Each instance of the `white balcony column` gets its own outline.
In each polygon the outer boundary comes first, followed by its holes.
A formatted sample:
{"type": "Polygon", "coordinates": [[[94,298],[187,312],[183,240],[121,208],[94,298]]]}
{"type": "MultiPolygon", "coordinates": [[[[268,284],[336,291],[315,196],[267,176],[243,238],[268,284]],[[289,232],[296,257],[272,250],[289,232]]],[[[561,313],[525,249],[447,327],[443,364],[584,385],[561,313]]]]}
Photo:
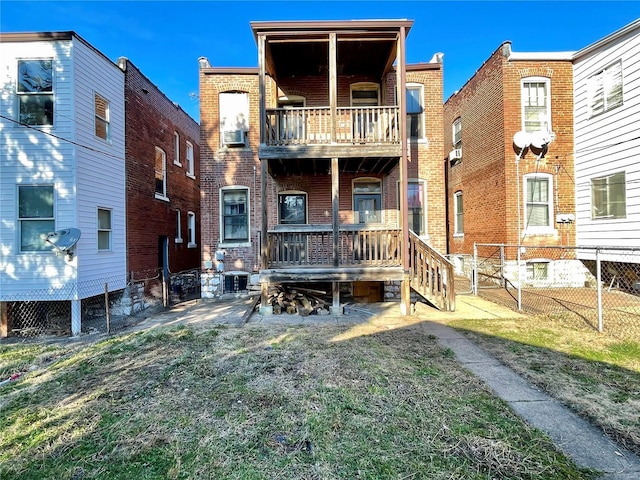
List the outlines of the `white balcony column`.
{"type": "Polygon", "coordinates": [[[402,258],[403,278],[401,286],[401,313],[405,315],[411,315],[410,286],[408,208],[408,159],[407,136],[406,93],[406,28],[401,26],[398,39],[397,62],[397,93],[399,101],[400,111],[400,132],[401,148],[400,171],[400,214],[402,237],[402,258]]]}

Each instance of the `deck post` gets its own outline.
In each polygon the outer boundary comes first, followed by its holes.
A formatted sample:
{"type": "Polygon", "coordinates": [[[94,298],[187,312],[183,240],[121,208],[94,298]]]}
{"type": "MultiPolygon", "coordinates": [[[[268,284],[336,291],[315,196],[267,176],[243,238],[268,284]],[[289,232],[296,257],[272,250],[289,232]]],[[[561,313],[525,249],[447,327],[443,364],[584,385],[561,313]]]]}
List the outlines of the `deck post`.
{"type": "Polygon", "coordinates": [[[411,315],[410,277],[409,246],[408,205],[408,162],[406,106],[406,59],[405,55],[406,41],[406,28],[401,26],[398,41],[397,67],[398,83],[397,81],[398,89],[397,94],[400,106],[400,132],[401,148],[400,171],[400,208],[401,228],[402,236],[401,243],[403,278],[401,285],[401,313],[404,315],[411,315]]]}
{"type": "Polygon", "coordinates": [[[340,303],[340,282],[332,282],[332,301],[333,299],[332,305],[330,308],[330,313],[333,315],[342,315],[344,311],[340,303]]]}
{"type": "MultiPolygon", "coordinates": [[[[269,260],[267,202],[267,190],[268,160],[260,158],[260,175],[261,203],[262,207],[261,216],[261,269],[267,269],[269,260]]],[[[266,120],[266,90],[265,86],[266,68],[266,39],[265,35],[258,35],[258,42],[259,72],[259,104],[260,128],[260,144],[264,144],[266,140],[265,124],[266,120]]],[[[261,282],[261,301],[259,311],[260,315],[269,315],[273,313],[273,307],[268,304],[268,282],[261,282]]]]}

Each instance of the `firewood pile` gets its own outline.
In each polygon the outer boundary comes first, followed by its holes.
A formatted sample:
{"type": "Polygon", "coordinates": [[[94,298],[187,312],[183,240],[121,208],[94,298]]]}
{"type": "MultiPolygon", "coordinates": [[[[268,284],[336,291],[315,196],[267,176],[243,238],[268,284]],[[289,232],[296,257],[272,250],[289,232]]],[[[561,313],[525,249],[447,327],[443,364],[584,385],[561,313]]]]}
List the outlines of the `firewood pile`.
{"type": "MultiPolygon", "coordinates": [[[[269,286],[267,304],[273,307],[273,314],[298,314],[304,316],[317,314],[318,315],[329,315],[329,308],[331,304],[331,294],[325,291],[301,287],[296,285],[289,285],[275,284],[269,286]]],[[[251,295],[261,295],[260,286],[251,287],[251,295]]],[[[259,308],[260,302],[258,302],[255,309],[259,308]]]]}

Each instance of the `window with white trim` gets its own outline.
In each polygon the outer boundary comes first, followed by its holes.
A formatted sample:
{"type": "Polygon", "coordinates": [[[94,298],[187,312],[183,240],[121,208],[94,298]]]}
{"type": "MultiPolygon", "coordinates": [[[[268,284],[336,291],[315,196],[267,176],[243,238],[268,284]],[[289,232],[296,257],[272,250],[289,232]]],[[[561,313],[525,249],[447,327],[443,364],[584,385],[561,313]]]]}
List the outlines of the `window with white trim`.
{"type": "Polygon", "coordinates": [[[536,173],[524,175],[524,195],[525,199],[524,220],[525,231],[529,233],[549,233],[553,228],[553,185],[551,174],[536,173]]]}
{"type": "Polygon", "coordinates": [[[416,139],[424,138],[424,110],[423,101],[424,87],[420,84],[407,84],[406,91],[407,130],[408,137],[416,139]]]}
{"type": "Polygon", "coordinates": [[[187,215],[188,225],[187,224],[188,230],[187,248],[193,248],[197,247],[196,238],[196,217],[194,212],[189,211],[187,215]]]}
{"type": "Polygon", "coordinates": [[[18,68],[17,93],[19,105],[19,122],[28,125],[42,126],[53,125],[54,117],[53,65],[53,59],[40,59],[18,60],[18,68]]]}
{"type": "Polygon", "coordinates": [[[246,188],[232,188],[226,188],[221,191],[221,222],[222,242],[232,243],[249,242],[249,190],[246,188]]]}
{"type": "Polygon", "coordinates": [[[164,151],[160,147],[155,147],[155,197],[160,199],[167,200],[167,178],[166,155],[164,151]]]}
{"type": "Polygon", "coordinates": [[[243,147],[246,143],[246,134],[249,130],[249,94],[245,92],[223,92],[219,94],[219,109],[221,145],[243,147]]]}
{"type": "Polygon", "coordinates": [[[382,221],[382,213],[381,202],[382,198],[381,185],[381,180],[374,178],[353,180],[353,198],[354,222],[359,224],[378,223],[382,221]]]}
{"type": "Polygon", "coordinates": [[[109,251],[112,247],[112,213],[111,209],[99,208],[97,210],[97,245],[98,251],[109,251]]]}
{"type": "Polygon", "coordinates": [[[605,176],[593,178],[591,180],[591,219],[605,219],[626,218],[626,176],[624,171],[605,176]]]}
{"type": "Polygon", "coordinates": [[[100,138],[108,141],[110,137],[110,118],[109,101],[100,95],[96,93],[94,95],[95,126],[95,135],[100,138]]]}
{"type": "Polygon", "coordinates": [[[588,86],[587,84],[590,116],[595,116],[622,105],[623,103],[623,89],[622,62],[619,60],[605,68],[588,79],[588,86]]]}
{"type": "Polygon", "coordinates": [[[41,236],[55,230],[54,206],[54,189],[53,185],[20,185],[18,188],[18,216],[20,243],[20,252],[49,250],[50,248],[41,236]]]}
{"type": "Polygon", "coordinates": [[[463,191],[459,191],[454,193],[454,235],[458,235],[460,236],[464,234],[464,218],[463,195],[463,191]]]}
{"type": "Polygon", "coordinates": [[[188,140],[186,143],[186,170],[187,170],[186,174],[190,177],[195,178],[194,168],[194,152],[193,145],[188,140]]]}
{"type": "Polygon", "coordinates": [[[176,211],[176,230],[175,243],[183,243],[183,240],[181,234],[181,212],[178,208],[176,211]]]}
{"type": "MultiPolygon", "coordinates": [[[[425,205],[426,199],[426,195],[425,191],[426,187],[426,182],[419,180],[408,180],[408,199],[407,203],[408,211],[408,225],[410,230],[420,236],[426,235],[426,210],[425,205]]],[[[400,188],[398,188],[398,193],[400,196],[400,188]]]]}
{"type": "Polygon", "coordinates": [[[522,80],[521,96],[522,102],[522,129],[528,133],[539,132],[547,133],[551,132],[550,82],[548,78],[540,77],[530,77],[522,80]]]}
{"type": "Polygon", "coordinates": [[[174,164],[180,166],[182,165],[180,161],[180,136],[178,132],[174,132],[174,164]]]}
{"type": "Polygon", "coordinates": [[[452,144],[453,148],[461,148],[461,141],[462,137],[461,136],[462,124],[461,117],[457,117],[452,124],[452,144]]]}

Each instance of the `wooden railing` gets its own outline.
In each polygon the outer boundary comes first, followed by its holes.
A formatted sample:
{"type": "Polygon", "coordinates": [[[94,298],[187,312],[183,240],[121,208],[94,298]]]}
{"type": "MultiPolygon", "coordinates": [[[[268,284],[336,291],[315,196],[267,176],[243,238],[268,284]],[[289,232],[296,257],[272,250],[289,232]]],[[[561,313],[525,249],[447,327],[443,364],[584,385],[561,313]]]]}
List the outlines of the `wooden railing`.
{"type": "MultiPolygon", "coordinates": [[[[333,233],[330,227],[307,225],[282,227],[268,232],[268,268],[272,269],[296,267],[334,267],[333,250],[333,233]]],[[[402,231],[397,229],[362,228],[356,225],[340,226],[338,237],[338,267],[402,267],[402,231]]],[[[439,309],[452,312],[455,308],[454,265],[438,252],[422,240],[414,232],[409,233],[409,276],[411,288],[439,309]]]]}
{"type": "Polygon", "coordinates": [[[334,139],[331,135],[331,111],[329,107],[305,107],[266,109],[266,145],[273,146],[300,145],[311,145],[337,143],[380,143],[391,144],[400,142],[399,108],[395,106],[380,106],[378,107],[341,107],[337,109],[337,115],[335,120],[336,132],[334,139]]]}
{"type": "Polygon", "coordinates": [[[410,272],[410,280],[411,288],[441,310],[450,311],[455,311],[454,265],[438,252],[423,241],[415,233],[410,232],[409,244],[410,272]]]}
{"type": "MultiPolygon", "coordinates": [[[[333,266],[333,233],[331,228],[308,226],[289,227],[285,229],[272,230],[268,234],[269,268],[280,268],[294,266],[333,266]]],[[[338,263],[339,267],[350,266],[399,266],[401,253],[400,243],[401,237],[400,231],[396,229],[363,229],[356,226],[342,226],[339,231],[338,240],[338,263]]]]}

